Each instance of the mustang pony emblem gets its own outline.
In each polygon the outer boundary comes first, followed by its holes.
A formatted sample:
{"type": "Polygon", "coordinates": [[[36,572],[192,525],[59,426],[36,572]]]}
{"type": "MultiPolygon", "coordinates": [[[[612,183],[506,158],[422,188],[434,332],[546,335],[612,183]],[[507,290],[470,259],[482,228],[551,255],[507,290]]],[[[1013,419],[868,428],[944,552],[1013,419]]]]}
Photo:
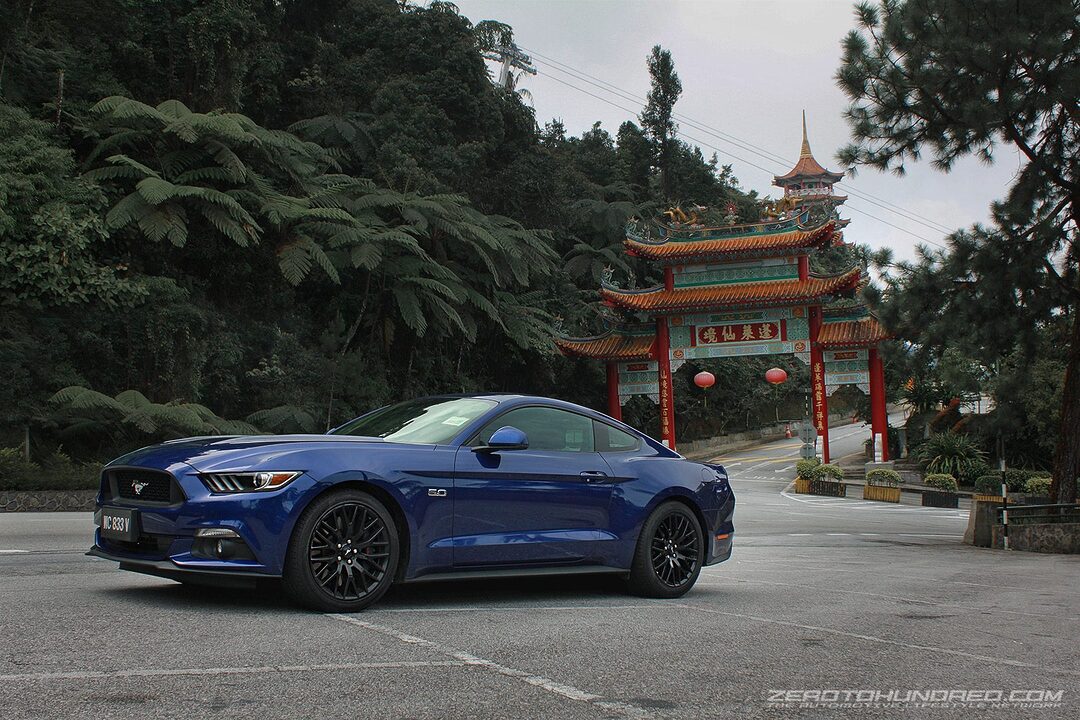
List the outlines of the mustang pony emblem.
{"type": "Polygon", "coordinates": [[[142,490],[150,483],[146,482],[142,482],[134,481],[131,485],[136,495],[141,495],[142,490]]]}

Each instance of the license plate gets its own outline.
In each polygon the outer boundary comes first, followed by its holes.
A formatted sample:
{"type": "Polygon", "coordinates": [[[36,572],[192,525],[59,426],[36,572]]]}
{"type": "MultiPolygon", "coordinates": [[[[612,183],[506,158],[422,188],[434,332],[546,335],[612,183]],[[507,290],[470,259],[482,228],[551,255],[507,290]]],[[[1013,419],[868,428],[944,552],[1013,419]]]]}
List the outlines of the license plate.
{"type": "Polygon", "coordinates": [[[131,509],[104,507],[101,513],[101,535],[105,538],[129,542],[137,542],[139,534],[137,510],[131,509]]]}

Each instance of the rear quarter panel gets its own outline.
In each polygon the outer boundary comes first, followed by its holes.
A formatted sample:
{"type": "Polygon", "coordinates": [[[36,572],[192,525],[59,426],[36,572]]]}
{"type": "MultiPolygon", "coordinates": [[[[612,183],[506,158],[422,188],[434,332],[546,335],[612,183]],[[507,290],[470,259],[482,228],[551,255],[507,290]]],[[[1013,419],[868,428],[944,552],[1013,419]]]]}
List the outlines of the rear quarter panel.
{"type": "MultiPolygon", "coordinates": [[[[675,499],[688,503],[696,510],[707,540],[718,532],[730,532],[734,497],[725,475],[715,467],[682,459],[656,456],[638,456],[631,454],[605,453],[605,458],[612,467],[619,481],[614,486],[611,503],[611,539],[608,563],[621,567],[630,567],[642,525],[652,511],[663,502],[675,499]]],[[[711,542],[705,542],[706,549],[711,548],[711,542]]]]}

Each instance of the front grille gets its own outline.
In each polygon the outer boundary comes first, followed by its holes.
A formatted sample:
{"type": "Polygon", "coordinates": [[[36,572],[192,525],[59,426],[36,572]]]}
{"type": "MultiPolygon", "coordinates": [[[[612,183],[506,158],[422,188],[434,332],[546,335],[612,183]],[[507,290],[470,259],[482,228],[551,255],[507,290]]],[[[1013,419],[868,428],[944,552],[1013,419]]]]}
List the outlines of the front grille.
{"type": "Polygon", "coordinates": [[[138,503],[142,502],[160,504],[182,502],[183,496],[173,477],[168,473],[159,471],[131,468],[123,469],[109,470],[109,484],[114,497],[138,503]]]}

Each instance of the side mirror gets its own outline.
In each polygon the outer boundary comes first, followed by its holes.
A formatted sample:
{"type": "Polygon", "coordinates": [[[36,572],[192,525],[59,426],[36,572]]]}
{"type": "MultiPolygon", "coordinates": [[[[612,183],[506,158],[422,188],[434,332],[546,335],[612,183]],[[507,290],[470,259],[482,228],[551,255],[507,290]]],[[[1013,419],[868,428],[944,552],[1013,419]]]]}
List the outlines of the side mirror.
{"type": "Polygon", "coordinates": [[[473,448],[474,452],[481,453],[492,453],[500,451],[523,450],[528,448],[528,438],[524,432],[512,426],[505,426],[496,430],[491,436],[487,445],[483,445],[473,448]]]}

